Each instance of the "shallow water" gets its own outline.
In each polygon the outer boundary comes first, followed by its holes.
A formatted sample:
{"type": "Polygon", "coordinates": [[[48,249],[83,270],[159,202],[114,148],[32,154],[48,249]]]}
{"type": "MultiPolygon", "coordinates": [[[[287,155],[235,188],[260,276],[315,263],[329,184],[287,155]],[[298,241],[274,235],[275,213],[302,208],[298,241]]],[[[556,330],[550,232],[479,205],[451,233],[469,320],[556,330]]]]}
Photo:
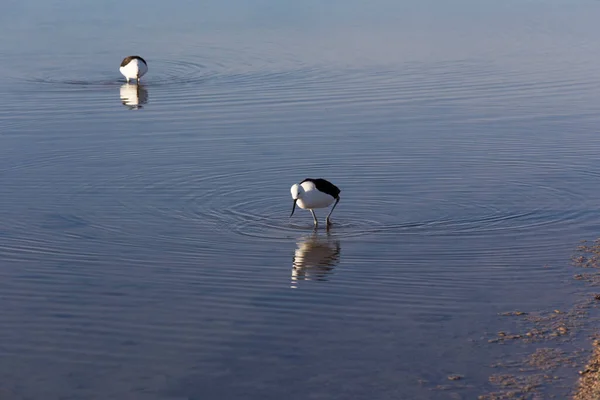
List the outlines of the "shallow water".
{"type": "Polygon", "coordinates": [[[446,384],[448,374],[463,374],[471,386],[458,394],[472,399],[485,390],[496,350],[478,339],[499,329],[498,311],[559,307],[575,298],[568,261],[579,240],[595,238],[598,233],[600,84],[596,17],[600,4],[591,1],[459,2],[450,6],[441,1],[311,2],[204,3],[130,2],[128,11],[118,2],[10,1],[0,15],[0,50],[0,355],[0,392],[3,398],[255,399],[310,398],[445,399],[450,393],[431,390],[419,380],[446,384]],[[313,231],[311,214],[299,209],[291,220],[289,186],[307,177],[327,177],[343,190],[330,230],[313,231]],[[142,86],[126,85],[117,70],[122,57],[140,53],[150,64],[142,86]]]}

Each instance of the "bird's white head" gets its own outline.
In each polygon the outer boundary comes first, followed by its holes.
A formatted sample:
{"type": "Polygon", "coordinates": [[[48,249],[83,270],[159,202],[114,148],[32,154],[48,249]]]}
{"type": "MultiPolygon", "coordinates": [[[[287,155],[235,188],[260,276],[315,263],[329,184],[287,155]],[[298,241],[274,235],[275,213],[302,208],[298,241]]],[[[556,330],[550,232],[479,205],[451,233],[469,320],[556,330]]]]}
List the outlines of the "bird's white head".
{"type": "Polygon", "coordinates": [[[304,188],[299,184],[294,184],[291,188],[290,190],[293,200],[296,200],[302,197],[302,195],[304,192],[304,188]]]}
{"type": "Polygon", "coordinates": [[[301,198],[305,191],[303,187],[299,184],[294,184],[290,189],[293,200],[293,206],[292,211],[290,215],[290,218],[294,213],[295,209],[297,200],[301,198]]]}

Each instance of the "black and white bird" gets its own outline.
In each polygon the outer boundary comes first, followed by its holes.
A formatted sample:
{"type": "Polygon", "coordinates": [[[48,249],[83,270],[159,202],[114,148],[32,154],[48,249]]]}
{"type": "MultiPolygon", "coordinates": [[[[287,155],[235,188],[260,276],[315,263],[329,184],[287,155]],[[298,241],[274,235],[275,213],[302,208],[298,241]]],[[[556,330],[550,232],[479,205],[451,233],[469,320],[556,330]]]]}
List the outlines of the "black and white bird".
{"type": "Polygon", "coordinates": [[[129,56],[124,58],[120,66],[120,72],[124,75],[128,83],[131,79],[135,79],[139,84],[141,76],[145,75],[148,70],[147,63],[142,57],[138,56],[129,56]]]}
{"type": "Polygon", "coordinates": [[[296,205],[303,209],[308,209],[312,213],[315,227],[319,225],[313,210],[317,208],[325,208],[329,206],[335,201],[335,203],[326,219],[327,226],[331,225],[330,216],[340,200],[340,189],[329,181],[321,178],[317,179],[307,178],[298,184],[294,184],[291,188],[291,194],[294,202],[290,218],[294,213],[296,205]]]}

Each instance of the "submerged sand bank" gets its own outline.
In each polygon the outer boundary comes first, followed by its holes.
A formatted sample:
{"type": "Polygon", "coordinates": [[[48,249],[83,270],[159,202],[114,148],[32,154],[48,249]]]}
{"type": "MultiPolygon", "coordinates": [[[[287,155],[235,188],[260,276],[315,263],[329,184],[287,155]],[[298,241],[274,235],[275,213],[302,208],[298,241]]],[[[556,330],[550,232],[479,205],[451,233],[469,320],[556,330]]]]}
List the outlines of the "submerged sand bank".
{"type": "Polygon", "coordinates": [[[594,339],[591,350],[581,342],[584,337],[598,338],[599,319],[597,309],[600,305],[600,296],[597,292],[600,285],[600,238],[592,243],[585,243],[578,248],[572,264],[577,268],[585,268],[584,272],[575,274],[573,279],[585,283],[581,295],[581,300],[575,303],[570,309],[539,312],[512,311],[501,313],[503,317],[520,318],[517,322],[520,330],[516,332],[498,332],[496,336],[489,339],[488,343],[504,345],[520,344],[519,351],[523,350],[523,343],[531,347],[529,354],[516,360],[501,360],[494,366],[498,368],[498,373],[490,376],[489,382],[496,388],[478,397],[482,400],[520,399],[565,398],[576,400],[600,400],[600,340],[594,339]],[[573,375],[579,371],[579,379],[573,379],[573,375]],[[587,347],[582,349],[576,346],[587,347]]]}

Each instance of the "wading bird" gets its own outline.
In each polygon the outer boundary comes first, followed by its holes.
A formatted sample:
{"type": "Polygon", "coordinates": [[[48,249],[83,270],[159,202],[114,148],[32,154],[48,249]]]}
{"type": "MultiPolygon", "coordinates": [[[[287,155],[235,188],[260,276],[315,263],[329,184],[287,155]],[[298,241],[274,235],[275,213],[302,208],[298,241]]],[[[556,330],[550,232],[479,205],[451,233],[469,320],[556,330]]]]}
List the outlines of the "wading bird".
{"type": "Polygon", "coordinates": [[[335,203],[326,219],[327,226],[331,225],[330,216],[340,200],[340,189],[329,181],[321,178],[317,179],[307,178],[298,184],[294,184],[291,188],[291,194],[294,201],[291,217],[294,213],[296,205],[303,209],[307,209],[312,213],[315,227],[319,225],[313,209],[317,208],[324,208],[330,206],[335,200],[335,203]]]}

